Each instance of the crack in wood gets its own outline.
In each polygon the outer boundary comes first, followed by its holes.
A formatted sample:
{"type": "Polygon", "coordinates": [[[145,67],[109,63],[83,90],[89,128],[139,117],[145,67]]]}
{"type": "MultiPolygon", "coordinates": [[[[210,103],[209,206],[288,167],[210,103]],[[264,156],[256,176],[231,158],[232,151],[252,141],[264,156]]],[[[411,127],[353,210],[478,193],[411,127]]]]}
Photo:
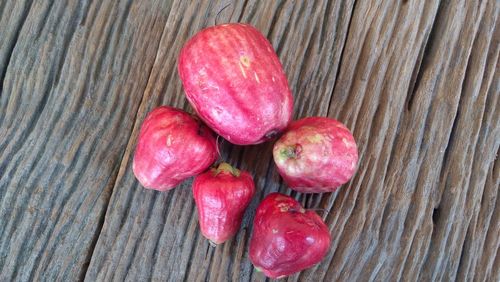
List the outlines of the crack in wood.
{"type": "Polygon", "coordinates": [[[445,1],[440,0],[429,34],[427,35],[420,48],[420,52],[418,56],[418,60],[414,67],[411,77],[410,87],[408,88],[408,92],[406,106],[407,104],[407,110],[411,110],[416,90],[417,91],[422,79],[422,76],[425,71],[426,67],[429,63],[429,59],[431,51],[437,39],[437,28],[440,23],[444,17],[443,17],[445,9],[443,7],[445,1]]]}
{"type": "MultiPolygon", "coordinates": [[[[31,9],[34,0],[28,0],[25,2],[25,6],[21,13],[19,17],[20,19],[16,27],[13,32],[13,37],[10,42],[6,47],[7,51],[5,57],[5,62],[0,61],[0,98],[3,93],[3,87],[5,78],[14,50],[19,38],[19,36],[23,27],[26,22],[28,14],[31,9]]],[[[2,1],[2,13],[4,5],[9,1],[2,1]]],[[[2,36],[2,41],[6,38],[2,36]]],[[[0,125],[2,121],[0,118],[0,125]]],[[[0,30],[1,32],[1,27],[0,30]]]]}
{"type": "Polygon", "coordinates": [[[330,94],[330,98],[328,104],[327,112],[327,116],[330,116],[330,110],[332,103],[334,95],[337,89],[339,76],[340,76],[341,70],[340,66],[344,65],[343,64],[344,54],[345,47],[347,43],[348,36],[350,33],[352,19],[356,10],[356,4],[359,0],[354,0],[353,3],[352,9],[350,15],[349,21],[347,25],[347,29],[343,44],[340,53],[340,59],[338,63],[339,67],[338,67],[333,85],[332,90],[330,94]]]}

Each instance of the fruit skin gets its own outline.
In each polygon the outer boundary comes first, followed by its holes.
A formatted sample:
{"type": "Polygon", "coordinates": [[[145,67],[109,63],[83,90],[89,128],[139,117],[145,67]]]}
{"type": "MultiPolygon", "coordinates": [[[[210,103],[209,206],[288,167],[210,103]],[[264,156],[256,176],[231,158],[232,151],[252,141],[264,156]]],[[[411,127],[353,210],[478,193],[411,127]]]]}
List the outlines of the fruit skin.
{"type": "Polygon", "coordinates": [[[355,172],[358,161],[358,150],[352,133],[341,123],[333,119],[324,117],[309,117],[291,123],[285,134],[275,143],[273,150],[273,158],[280,174],[290,188],[300,192],[310,193],[333,192],[341,185],[349,181],[355,172]]]}
{"type": "Polygon", "coordinates": [[[331,240],[329,229],[322,220],[315,212],[306,210],[294,199],[286,195],[278,193],[271,193],[260,204],[257,209],[254,221],[252,237],[250,243],[250,259],[254,266],[268,277],[273,278],[282,278],[310,267],[321,261],[327,253],[329,249],[331,240]]]}
{"type": "Polygon", "coordinates": [[[165,106],[161,106],[150,112],[142,124],[133,161],[133,171],[136,177],[145,188],[163,191],[172,189],[185,179],[198,174],[207,169],[218,158],[216,140],[212,131],[193,116],[179,109],[165,106]]]}
{"type": "Polygon", "coordinates": [[[208,126],[231,143],[241,145],[257,144],[268,140],[284,130],[291,120],[293,108],[293,100],[283,68],[269,41],[255,28],[246,24],[232,23],[209,27],[199,32],[187,42],[181,51],[178,62],[178,69],[187,98],[198,114],[208,126]]]}
{"type": "Polygon", "coordinates": [[[224,242],[232,237],[236,234],[240,227],[245,210],[250,203],[255,191],[255,185],[252,177],[247,171],[240,171],[232,167],[226,163],[221,163],[217,168],[213,168],[206,172],[197,176],[193,182],[193,194],[198,211],[200,227],[202,234],[208,239],[214,243],[219,244],[224,242]]]}

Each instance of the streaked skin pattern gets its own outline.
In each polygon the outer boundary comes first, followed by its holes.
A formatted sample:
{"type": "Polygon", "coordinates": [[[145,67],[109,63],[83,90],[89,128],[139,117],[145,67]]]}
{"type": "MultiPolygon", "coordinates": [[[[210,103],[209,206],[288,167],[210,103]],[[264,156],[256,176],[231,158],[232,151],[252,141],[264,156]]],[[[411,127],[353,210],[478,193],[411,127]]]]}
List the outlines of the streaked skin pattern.
{"type": "Polygon", "coordinates": [[[290,188],[300,192],[311,193],[332,192],[350,180],[357,168],[358,160],[358,150],[352,133],[341,123],[333,119],[324,117],[308,117],[291,123],[285,134],[275,143],[273,150],[274,160],[280,174],[290,188]]]}
{"type": "Polygon", "coordinates": [[[233,23],[209,27],[199,32],[185,44],[179,56],[178,69],[187,98],[198,114],[214,131],[232,143],[242,145],[257,144],[270,139],[278,134],[288,125],[291,120],[293,108],[293,100],[286,76],[280,62],[269,41],[255,28],[246,24],[233,23]]]}
{"type": "Polygon", "coordinates": [[[193,116],[179,109],[165,106],[161,106],[149,113],[141,127],[133,162],[133,171],[136,177],[145,188],[164,191],[174,188],[185,179],[203,172],[218,158],[216,140],[212,131],[193,116]]]}
{"type": "Polygon", "coordinates": [[[311,267],[321,261],[325,256],[330,248],[331,238],[329,230],[323,221],[315,212],[306,210],[294,199],[286,195],[278,193],[271,193],[258,206],[254,220],[253,231],[250,243],[250,259],[256,269],[263,272],[269,278],[282,278],[311,267]]]}
{"type": "Polygon", "coordinates": [[[221,163],[217,168],[213,168],[206,172],[197,176],[193,182],[193,194],[197,208],[201,232],[207,239],[216,244],[222,243],[234,236],[240,227],[245,210],[250,203],[255,192],[255,185],[252,177],[248,172],[239,170],[226,163],[221,163]]]}

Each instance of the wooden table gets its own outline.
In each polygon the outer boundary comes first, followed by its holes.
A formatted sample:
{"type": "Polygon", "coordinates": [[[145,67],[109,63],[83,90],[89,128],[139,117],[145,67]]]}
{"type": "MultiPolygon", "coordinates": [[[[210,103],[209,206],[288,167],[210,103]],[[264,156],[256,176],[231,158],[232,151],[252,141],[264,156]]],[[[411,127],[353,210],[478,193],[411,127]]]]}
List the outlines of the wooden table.
{"type": "Polygon", "coordinates": [[[332,230],[332,249],[318,266],[288,278],[292,281],[432,281],[500,281],[500,164],[497,156],[500,143],[500,4],[499,0],[321,1],[157,1],[0,0],[0,280],[91,281],[129,280],[138,281],[262,281],[266,278],[254,269],[248,259],[248,245],[256,206],[265,195],[276,190],[293,195],[309,208],[325,209],[319,212],[332,230]],[[284,66],[295,98],[295,118],[316,115],[336,118],[352,129],[360,148],[360,167],[353,180],[333,194],[302,195],[287,189],[278,176],[271,157],[272,142],[256,146],[240,147],[224,142],[221,147],[223,159],[254,174],[258,190],[236,238],[214,249],[200,234],[189,180],[170,192],[161,193],[143,189],[133,177],[131,162],[139,127],[148,112],[157,105],[171,105],[189,110],[176,69],[178,51],[190,36],[217,21],[253,23],[272,42],[284,66]],[[232,3],[216,18],[217,14],[227,3],[232,3]]]}

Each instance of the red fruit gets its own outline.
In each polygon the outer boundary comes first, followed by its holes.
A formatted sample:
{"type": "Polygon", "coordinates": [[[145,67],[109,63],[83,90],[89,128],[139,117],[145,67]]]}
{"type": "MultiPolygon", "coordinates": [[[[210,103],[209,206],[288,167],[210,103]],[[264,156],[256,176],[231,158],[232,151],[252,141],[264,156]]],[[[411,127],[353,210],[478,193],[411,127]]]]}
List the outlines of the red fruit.
{"type": "Polygon", "coordinates": [[[133,161],[133,170],[136,177],[145,188],[163,191],[172,189],[185,179],[198,174],[207,169],[217,159],[217,145],[213,132],[192,116],[184,111],[170,107],[164,106],[155,109],[149,113],[142,125],[133,161]]]}
{"type": "Polygon", "coordinates": [[[257,270],[262,271],[267,277],[274,278],[281,278],[308,268],[321,261],[327,253],[330,246],[331,240],[329,230],[321,218],[315,212],[306,210],[297,201],[290,197],[279,193],[271,193],[262,201],[257,209],[254,221],[253,232],[250,244],[250,259],[257,270]]]}
{"type": "Polygon", "coordinates": [[[214,131],[232,143],[242,145],[255,144],[263,142],[275,136],[287,126],[291,119],[293,107],[293,98],[288,86],[288,82],[280,62],[269,41],[255,28],[246,24],[233,23],[214,26],[205,29],[199,32],[184,45],[179,57],[178,70],[184,87],[187,98],[198,114],[214,131]]]}
{"type": "Polygon", "coordinates": [[[193,183],[193,194],[198,210],[199,221],[202,234],[211,241],[217,244],[222,243],[234,236],[240,228],[241,222],[246,208],[250,203],[255,190],[253,179],[249,172],[239,170],[226,163],[221,163],[218,168],[214,168],[196,177],[193,183]]]}
{"type": "Polygon", "coordinates": [[[289,187],[299,192],[312,193],[328,192],[335,191],[337,187],[349,181],[357,168],[358,156],[357,147],[353,135],[343,124],[333,119],[322,117],[309,117],[291,123],[287,131],[275,144],[273,150],[273,156],[279,172],[289,187]]]}

